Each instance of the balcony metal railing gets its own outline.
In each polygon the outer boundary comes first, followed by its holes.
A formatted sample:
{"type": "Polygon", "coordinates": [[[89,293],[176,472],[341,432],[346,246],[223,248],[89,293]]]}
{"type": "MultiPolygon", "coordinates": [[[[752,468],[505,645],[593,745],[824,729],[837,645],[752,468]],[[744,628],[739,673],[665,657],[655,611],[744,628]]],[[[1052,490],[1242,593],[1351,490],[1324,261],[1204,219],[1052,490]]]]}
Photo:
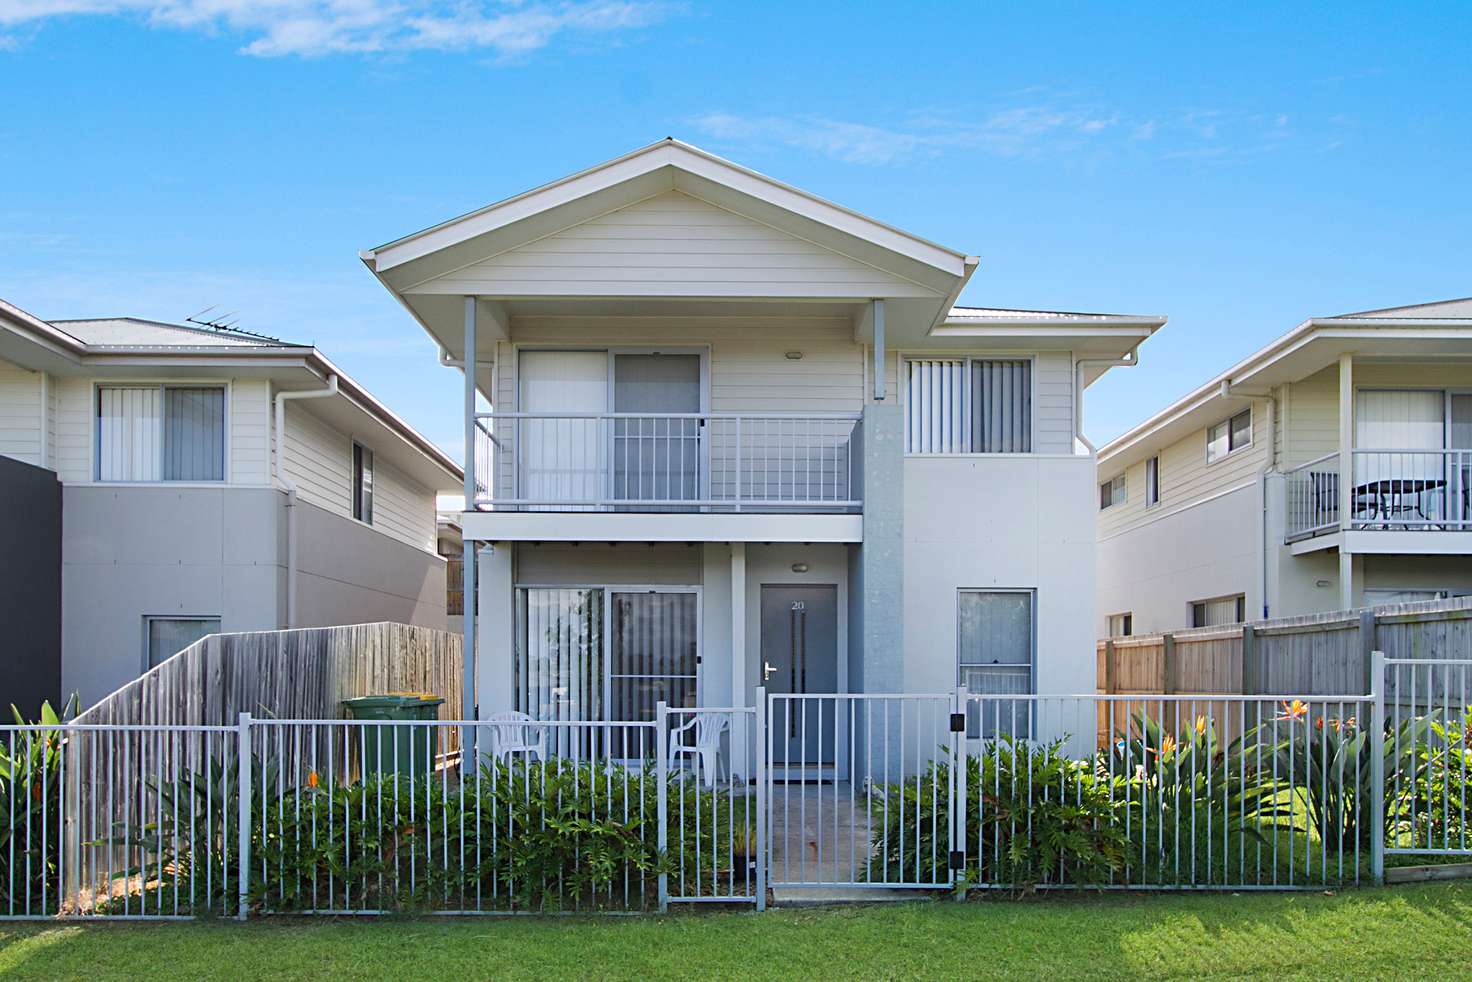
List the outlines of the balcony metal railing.
{"type": "Polygon", "coordinates": [[[671,512],[700,511],[858,512],[862,504],[854,476],[858,414],[675,414],[494,412],[476,415],[477,508],[516,510],[671,512]]]}
{"type": "MultiPolygon", "coordinates": [[[[1472,450],[1356,449],[1352,451],[1353,477],[1350,496],[1350,528],[1357,530],[1414,530],[1447,531],[1472,530],[1472,450]]],[[[1287,540],[1292,541],[1340,528],[1340,463],[1336,452],[1287,471],[1287,540]]]]}

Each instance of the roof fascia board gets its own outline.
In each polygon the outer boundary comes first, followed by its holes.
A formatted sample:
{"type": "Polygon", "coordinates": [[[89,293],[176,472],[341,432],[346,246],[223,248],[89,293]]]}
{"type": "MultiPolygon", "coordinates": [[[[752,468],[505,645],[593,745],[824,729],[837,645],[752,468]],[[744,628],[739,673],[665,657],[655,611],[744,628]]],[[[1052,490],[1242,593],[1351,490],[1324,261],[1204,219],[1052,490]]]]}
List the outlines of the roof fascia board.
{"type": "MultiPolygon", "coordinates": [[[[682,143],[661,142],[370,251],[362,258],[380,273],[462,241],[667,166],[702,177],[957,276],[963,275],[966,256],[882,223],[682,143]]],[[[672,177],[671,190],[679,183],[672,177]]]]}

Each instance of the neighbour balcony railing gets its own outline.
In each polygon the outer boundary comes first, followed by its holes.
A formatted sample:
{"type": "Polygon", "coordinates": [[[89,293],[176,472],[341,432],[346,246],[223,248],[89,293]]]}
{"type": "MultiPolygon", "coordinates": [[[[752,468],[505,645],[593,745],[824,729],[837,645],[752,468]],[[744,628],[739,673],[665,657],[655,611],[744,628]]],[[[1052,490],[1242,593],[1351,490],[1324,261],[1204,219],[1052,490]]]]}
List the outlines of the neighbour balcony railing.
{"type": "Polygon", "coordinates": [[[475,457],[478,493],[475,507],[508,510],[675,512],[698,511],[858,512],[862,505],[855,474],[859,420],[858,414],[708,414],[554,413],[492,412],[478,415],[475,457]]]}
{"type": "MultiPolygon", "coordinates": [[[[1357,529],[1456,531],[1472,529],[1472,450],[1353,449],[1352,453],[1353,476],[1350,493],[1350,528],[1357,529]]],[[[1287,472],[1287,538],[1291,541],[1340,528],[1340,455],[1331,453],[1287,472]]]]}

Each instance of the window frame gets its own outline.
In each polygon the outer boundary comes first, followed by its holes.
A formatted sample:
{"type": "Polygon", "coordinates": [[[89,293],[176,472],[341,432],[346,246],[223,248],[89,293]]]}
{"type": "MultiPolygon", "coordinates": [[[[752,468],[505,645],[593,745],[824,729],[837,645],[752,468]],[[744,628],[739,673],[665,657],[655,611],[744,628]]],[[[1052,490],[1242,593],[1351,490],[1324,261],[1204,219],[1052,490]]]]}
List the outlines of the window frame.
{"type": "Polygon", "coordinates": [[[1195,600],[1188,601],[1188,621],[1191,629],[1229,626],[1233,624],[1246,623],[1247,618],[1246,595],[1244,591],[1232,594],[1227,594],[1195,600]],[[1200,625],[1196,623],[1196,607],[1205,607],[1210,604],[1222,602],[1228,600],[1235,600],[1235,608],[1234,612],[1236,619],[1224,625],[1200,625]]]}
{"type": "Polygon", "coordinates": [[[1144,507],[1148,509],[1158,506],[1160,502],[1160,482],[1159,478],[1160,462],[1160,454],[1155,454],[1145,460],[1144,500],[1144,507]]]}
{"type": "Polygon", "coordinates": [[[351,489],[350,514],[353,519],[371,527],[373,526],[374,497],[374,485],[376,470],[376,456],[373,449],[355,439],[351,443],[350,459],[351,479],[351,489]],[[367,479],[367,492],[364,496],[363,479],[366,473],[367,479]],[[367,467],[363,468],[363,459],[366,455],[367,467]]]}
{"type": "MultiPolygon", "coordinates": [[[[1026,664],[1028,681],[1027,694],[1035,695],[1037,691],[1038,645],[1038,591],[1036,587],[995,587],[991,586],[973,587],[963,586],[956,589],[954,612],[955,620],[955,683],[958,687],[964,684],[964,672],[966,668],[987,668],[983,665],[962,662],[962,597],[967,594],[1022,594],[1029,596],[1030,630],[1028,660],[1026,664]]],[[[976,734],[972,731],[969,695],[975,694],[968,692],[966,740],[988,740],[978,726],[976,734]]],[[[1032,733],[1031,718],[1026,721],[1027,736],[1032,733]]],[[[1017,668],[1017,664],[1009,664],[997,667],[1017,668]]],[[[1024,701],[1030,713],[1033,703],[1024,701]]]]}
{"type": "Polygon", "coordinates": [[[947,352],[925,353],[900,353],[897,382],[901,405],[905,447],[903,456],[926,458],[947,458],[966,457],[1010,459],[1038,455],[1037,372],[1037,353],[1009,353],[999,352],[993,355],[947,352]],[[979,361],[1028,362],[1029,400],[1029,419],[1028,438],[1030,450],[1024,452],[983,452],[970,449],[974,444],[971,422],[972,402],[972,363],[979,361]],[[955,452],[914,451],[909,448],[911,407],[908,364],[913,361],[961,361],[964,365],[964,377],[961,387],[964,409],[962,416],[966,426],[966,450],[955,452]]]}
{"type": "Polygon", "coordinates": [[[163,380],[145,379],[101,379],[92,381],[89,431],[90,453],[89,480],[83,483],[95,485],[123,487],[152,486],[187,487],[216,487],[233,482],[232,467],[233,448],[232,433],[233,394],[232,380],[210,379],[179,379],[163,380]],[[159,420],[159,447],[163,446],[165,421],[163,393],[171,389],[218,389],[222,391],[221,434],[222,456],[222,477],[218,480],[170,480],[164,479],[127,481],[102,478],[101,397],[103,389],[128,389],[154,389],[161,393],[161,408],[159,420]]]}
{"type": "Polygon", "coordinates": [[[156,666],[151,663],[151,626],[154,622],[165,621],[195,621],[202,622],[213,621],[216,625],[215,630],[205,633],[223,633],[223,617],[219,614],[188,614],[175,612],[166,614],[142,614],[141,651],[141,674],[149,672],[156,666]]]}
{"type": "Polygon", "coordinates": [[[1249,449],[1253,446],[1255,421],[1254,406],[1250,405],[1244,409],[1232,413],[1205,428],[1205,461],[1207,465],[1218,463],[1243,450],[1249,449]],[[1232,447],[1232,422],[1242,415],[1246,415],[1248,419],[1246,432],[1247,436],[1246,442],[1236,447],[1232,447]],[[1227,448],[1225,452],[1216,457],[1212,457],[1213,431],[1222,426],[1227,427],[1227,448]]]}
{"type": "Polygon", "coordinates": [[[1121,472],[1108,480],[1099,483],[1098,487],[1100,494],[1099,511],[1102,512],[1128,502],[1129,492],[1126,472],[1121,472]],[[1111,496],[1109,503],[1105,504],[1103,498],[1104,490],[1113,486],[1117,481],[1120,485],[1121,494],[1117,499],[1111,496]]]}

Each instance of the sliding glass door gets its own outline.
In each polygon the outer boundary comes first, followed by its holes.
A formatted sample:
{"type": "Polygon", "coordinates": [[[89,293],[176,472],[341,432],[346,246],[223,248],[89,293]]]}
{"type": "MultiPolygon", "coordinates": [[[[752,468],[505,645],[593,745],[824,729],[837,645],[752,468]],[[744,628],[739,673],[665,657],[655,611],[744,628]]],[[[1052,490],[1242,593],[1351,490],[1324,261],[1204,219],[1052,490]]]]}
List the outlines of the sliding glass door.
{"type": "Polygon", "coordinates": [[[695,588],[597,587],[523,587],[516,590],[515,708],[540,720],[619,721],[651,721],[660,700],[675,708],[697,706],[699,683],[699,590],[695,588]]]}

